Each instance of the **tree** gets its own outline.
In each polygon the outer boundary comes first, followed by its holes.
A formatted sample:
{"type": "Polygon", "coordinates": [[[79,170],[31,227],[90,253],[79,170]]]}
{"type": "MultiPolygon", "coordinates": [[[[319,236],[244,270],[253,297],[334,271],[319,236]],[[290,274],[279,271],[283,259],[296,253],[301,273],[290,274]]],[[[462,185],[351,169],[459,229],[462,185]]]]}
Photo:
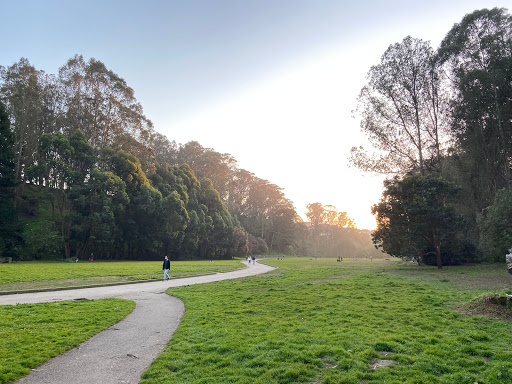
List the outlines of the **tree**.
{"type": "Polygon", "coordinates": [[[233,237],[233,221],[226,207],[222,201],[218,192],[213,187],[212,181],[204,177],[201,181],[200,198],[200,202],[207,207],[207,214],[206,221],[212,223],[212,227],[207,236],[202,243],[200,247],[201,255],[206,258],[222,258],[227,256],[233,237]]]}
{"type": "Polygon", "coordinates": [[[233,216],[237,218],[244,229],[254,237],[263,239],[267,245],[272,251],[287,252],[289,247],[294,243],[296,235],[296,224],[300,220],[291,201],[285,197],[282,188],[263,179],[257,177],[249,171],[233,167],[230,171],[230,180],[228,184],[227,205],[233,216]]]}
{"type": "Polygon", "coordinates": [[[224,200],[226,197],[230,166],[236,163],[230,154],[222,154],[210,148],[205,148],[195,141],[191,141],[183,145],[180,145],[177,155],[177,161],[179,165],[185,163],[189,165],[198,179],[209,178],[212,182],[214,187],[219,193],[224,200]]]}
{"type": "Polygon", "coordinates": [[[324,221],[324,213],[325,215],[324,209],[322,204],[317,202],[318,203],[311,203],[306,206],[307,210],[306,215],[314,227],[316,227],[324,221]]]}
{"type": "Polygon", "coordinates": [[[159,190],[163,197],[162,206],[159,218],[159,234],[162,244],[162,253],[172,256],[177,256],[183,253],[182,250],[185,234],[191,220],[187,207],[189,200],[189,196],[186,190],[188,189],[182,182],[182,178],[178,176],[181,172],[177,166],[170,166],[168,163],[163,166],[156,164],[156,173],[150,176],[150,180],[153,186],[159,190]]]}
{"type": "Polygon", "coordinates": [[[453,91],[451,127],[456,136],[460,156],[464,158],[466,183],[472,186],[477,208],[480,211],[491,205],[496,191],[502,188],[510,186],[511,181],[512,149],[512,16],[506,13],[505,9],[494,8],[478,10],[466,15],[461,22],[454,25],[442,42],[438,52],[439,60],[444,66],[452,82],[453,91]]]}
{"type": "Polygon", "coordinates": [[[22,58],[18,62],[7,68],[0,67],[0,98],[5,102],[12,126],[15,138],[15,169],[16,181],[19,186],[23,186],[22,181],[24,177],[26,168],[38,164],[39,158],[38,153],[39,139],[41,135],[55,132],[58,128],[62,105],[59,87],[55,76],[47,75],[42,71],[36,70],[27,59],[22,58]]]}
{"type": "Polygon", "coordinates": [[[94,162],[93,148],[89,145],[82,132],[77,130],[68,138],[59,132],[51,134],[43,134],[39,141],[40,166],[43,172],[44,185],[51,189],[52,218],[59,227],[64,245],[66,258],[70,258],[71,254],[70,242],[71,230],[71,224],[69,213],[72,207],[72,204],[69,198],[69,192],[75,187],[80,187],[90,175],[90,171],[94,162]],[[54,207],[58,209],[59,217],[55,218],[54,207]]]}
{"type": "Polygon", "coordinates": [[[358,109],[361,114],[361,128],[370,142],[379,152],[375,155],[370,155],[361,147],[353,147],[351,153],[351,162],[361,169],[384,173],[398,173],[403,174],[417,169],[423,176],[428,165],[438,161],[441,150],[441,117],[442,105],[439,92],[440,74],[429,43],[408,36],[401,42],[390,46],[382,56],[380,64],[372,66],[368,74],[368,83],[360,92],[358,109]]]}
{"type": "Polygon", "coordinates": [[[92,57],[87,63],[81,55],[76,55],[59,69],[59,79],[62,84],[66,106],[63,131],[71,132],[78,128],[84,133],[89,142],[96,151],[109,146],[118,151],[122,150],[133,154],[146,166],[153,162],[153,154],[151,146],[153,127],[151,121],[144,116],[142,107],[135,98],[133,89],[127,85],[126,81],[110,70],[101,62],[92,57]]]}
{"type": "Polygon", "coordinates": [[[0,255],[8,257],[16,256],[16,250],[17,244],[21,241],[20,230],[18,223],[18,216],[15,207],[15,192],[14,194],[15,180],[14,143],[14,136],[10,128],[10,123],[4,105],[0,102],[0,231],[1,235],[0,246],[0,255]]]}
{"type": "Polygon", "coordinates": [[[512,246],[512,189],[508,188],[503,188],[496,193],[493,204],[489,208],[486,215],[482,220],[481,225],[482,236],[481,237],[481,246],[487,260],[494,261],[502,261],[505,255],[512,246]]]}
{"type": "Polygon", "coordinates": [[[71,202],[71,238],[76,250],[76,258],[84,258],[93,250],[97,256],[104,256],[108,258],[115,249],[116,242],[122,241],[120,230],[116,223],[116,218],[121,216],[130,201],[126,192],[126,185],[119,177],[108,171],[104,172],[95,167],[90,171],[90,175],[86,183],[72,189],[69,195],[71,202]]]}
{"type": "Polygon", "coordinates": [[[333,227],[342,228],[355,228],[356,224],[354,220],[348,216],[348,212],[338,212],[336,207],[331,205],[325,205],[324,208],[324,213],[323,215],[325,224],[333,227]]]}
{"type": "Polygon", "coordinates": [[[386,181],[382,200],[372,208],[372,213],[376,216],[378,225],[376,231],[372,234],[374,243],[390,255],[405,258],[415,257],[425,260],[426,255],[434,253],[438,269],[443,267],[442,248],[445,244],[456,241],[458,234],[462,229],[461,221],[450,204],[458,192],[458,188],[442,179],[432,176],[423,176],[415,175],[400,179],[396,177],[386,181]]]}
{"type": "Polygon", "coordinates": [[[180,165],[178,158],[178,144],[174,141],[171,142],[165,135],[156,132],[153,137],[152,146],[153,151],[155,156],[155,160],[162,166],[167,163],[171,165],[180,165]]]}
{"type": "Polygon", "coordinates": [[[115,152],[108,150],[108,166],[106,170],[113,172],[116,175],[126,184],[126,191],[129,201],[122,215],[116,218],[117,224],[122,230],[122,247],[119,252],[127,255],[131,258],[135,258],[139,255],[143,255],[147,253],[153,254],[161,245],[158,235],[159,231],[158,227],[160,210],[162,206],[162,194],[150,182],[141,167],[140,161],[136,156],[119,151],[115,152]]]}

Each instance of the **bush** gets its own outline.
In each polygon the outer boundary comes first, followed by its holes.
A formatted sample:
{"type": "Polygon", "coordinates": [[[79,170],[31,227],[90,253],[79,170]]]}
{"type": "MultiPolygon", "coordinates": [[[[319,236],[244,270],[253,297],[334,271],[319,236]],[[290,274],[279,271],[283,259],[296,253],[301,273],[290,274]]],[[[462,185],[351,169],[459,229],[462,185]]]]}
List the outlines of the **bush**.
{"type": "Polygon", "coordinates": [[[23,236],[25,243],[22,248],[19,256],[19,260],[42,260],[60,259],[63,255],[63,243],[60,234],[54,227],[53,222],[43,219],[30,219],[24,227],[23,232],[23,236]]]}

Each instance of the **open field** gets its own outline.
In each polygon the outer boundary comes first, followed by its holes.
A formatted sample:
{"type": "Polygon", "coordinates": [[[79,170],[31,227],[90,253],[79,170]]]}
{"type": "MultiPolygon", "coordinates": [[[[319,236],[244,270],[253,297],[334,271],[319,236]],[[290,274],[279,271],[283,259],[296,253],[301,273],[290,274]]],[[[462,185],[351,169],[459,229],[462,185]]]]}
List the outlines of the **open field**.
{"type": "MultiPolygon", "coordinates": [[[[170,343],[143,376],[142,384],[169,383],[363,383],[418,383],[487,384],[512,382],[512,327],[510,322],[461,314],[454,309],[487,292],[512,288],[512,279],[501,266],[450,267],[439,271],[434,268],[392,263],[337,263],[331,260],[288,259],[284,261],[268,260],[269,264],[279,266],[278,270],[248,279],[172,289],[167,292],[184,300],[187,310],[181,324],[170,343]]],[[[510,313],[510,309],[503,307],[501,311],[510,313]]]]}
{"type": "MultiPolygon", "coordinates": [[[[512,382],[512,322],[511,308],[478,305],[469,305],[474,299],[490,293],[512,293],[512,279],[503,265],[489,265],[437,268],[397,262],[337,262],[333,259],[290,258],[284,260],[269,260],[265,261],[280,268],[272,272],[244,279],[170,289],[168,293],[183,299],[187,308],[181,324],[168,345],[143,376],[142,384],[167,383],[354,383],[497,384],[512,382]],[[478,313],[485,313],[503,320],[491,319],[478,313]]],[[[10,306],[0,306],[0,353],[10,359],[8,364],[2,362],[0,384],[18,377],[21,369],[28,369],[78,343],[76,333],[84,340],[108,326],[98,322],[105,317],[110,325],[130,312],[131,301],[124,307],[116,300],[116,321],[108,312],[114,305],[103,306],[104,300],[82,302],[10,306]],[[60,332],[56,339],[63,349],[53,349],[47,342],[50,325],[57,322],[60,332]]]]}
{"type": "Polygon", "coordinates": [[[99,332],[120,321],[134,309],[135,303],[131,301],[118,299],[105,299],[93,301],[72,301],[38,304],[22,304],[14,306],[0,306],[0,384],[12,382],[51,358],[59,355],[72,348],[77,346],[99,332]]]}
{"type": "MultiPolygon", "coordinates": [[[[162,278],[162,261],[96,261],[92,263],[88,262],[71,263],[65,262],[21,262],[10,264],[0,264],[0,291],[10,291],[26,289],[51,288],[99,284],[162,278]]],[[[227,271],[242,267],[240,260],[222,260],[213,262],[203,261],[171,261],[170,277],[186,276],[227,271]]]]}

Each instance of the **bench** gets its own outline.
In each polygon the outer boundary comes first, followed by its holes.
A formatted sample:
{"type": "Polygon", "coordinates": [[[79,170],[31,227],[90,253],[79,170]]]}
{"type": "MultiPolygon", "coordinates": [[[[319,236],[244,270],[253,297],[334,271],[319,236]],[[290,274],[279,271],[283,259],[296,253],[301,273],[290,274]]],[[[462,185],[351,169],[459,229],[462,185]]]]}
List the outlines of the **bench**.
{"type": "Polygon", "coordinates": [[[12,258],[10,257],[0,257],[0,263],[12,263],[12,258]]]}

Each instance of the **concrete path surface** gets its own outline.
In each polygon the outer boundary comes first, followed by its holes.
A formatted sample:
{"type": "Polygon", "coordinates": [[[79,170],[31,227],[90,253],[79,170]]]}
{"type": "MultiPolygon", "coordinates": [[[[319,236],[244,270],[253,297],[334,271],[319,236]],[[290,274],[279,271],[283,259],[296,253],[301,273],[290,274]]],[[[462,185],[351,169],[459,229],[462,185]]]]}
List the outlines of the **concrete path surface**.
{"type": "Polygon", "coordinates": [[[246,268],[234,271],[202,276],[182,278],[165,281],[61,291],[19,294],[0,296],[0,305],[23,303],[36,303],[54,301],[81,299],[97,299],[113,297],[133,300],[136,304],[134,311],[117,324],[98,334],[82,344],[36,368],[27,376],[17,382],[21,384],[64,384],[99,383],[103,384],[126,383],[138,383],[142,374],[165,346],[178,326],[185,308],[181,301],[166,294],[167,288],[205,283],[250,276],[270,271],[275,268],[257,263],[246,268]]]}

